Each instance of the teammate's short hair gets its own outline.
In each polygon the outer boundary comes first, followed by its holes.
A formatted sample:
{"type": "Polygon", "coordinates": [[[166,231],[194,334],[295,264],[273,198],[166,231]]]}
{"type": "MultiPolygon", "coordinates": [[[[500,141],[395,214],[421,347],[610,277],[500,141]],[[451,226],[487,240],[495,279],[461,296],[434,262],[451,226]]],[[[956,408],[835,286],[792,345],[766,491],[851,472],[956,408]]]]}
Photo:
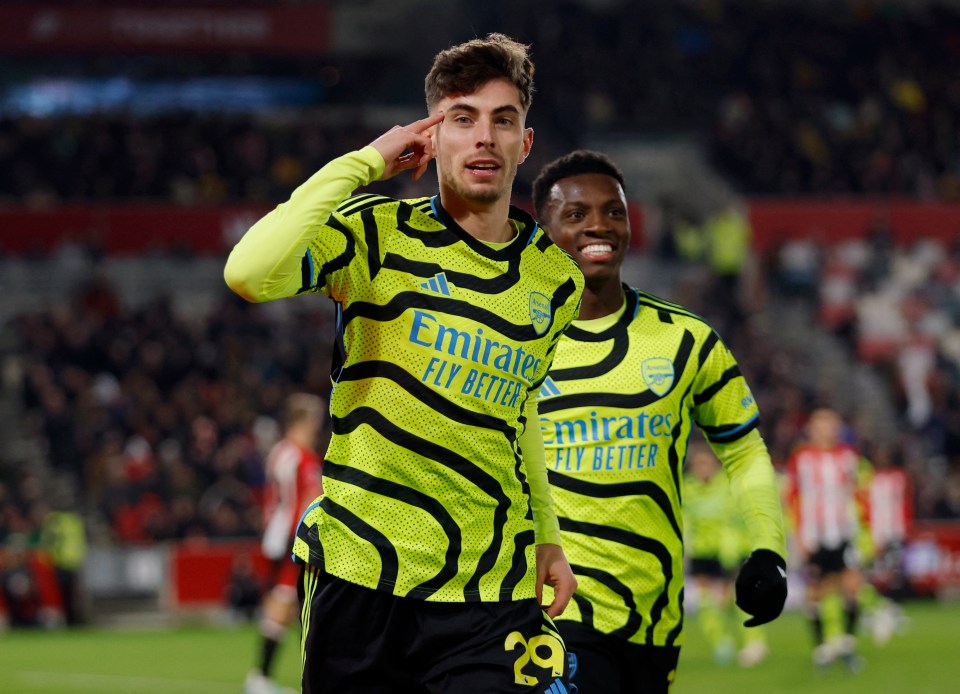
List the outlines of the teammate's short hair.
{"type": "Polygon", "coordinates": [[[306,419],[316,419],[320,421],[327,403],[319,396],[308,393],[294,393],[286,398],[282,418],[284,429],[288,429],[306,419]]]}
{"type": "Polygon", "coordinates": [[[528,111],[534,90],[533,80],[534,66],[528,52],[528,47],[503,34],[491,33],[486,38],[473,40],[442,50],[435,58],[431,69],[425,79],[425,93],[428,110],[432,110],[441,99],[454,94],[472,94],[492,79],[504,78],[514,84],[518,90],[523,111],[528,111]]]}
{"type": "Polygon", "coordinates": [[[623,173],[610,157],[604,153],[592,150],[581,149],[562,156],[544,166],[533,183],[533,201],[537,217],[542,219],[553,186],[559,181],[571,177],[586,174],[600,174],[607,175],[617,180],[621,187],[625,189],[623,173]]]}

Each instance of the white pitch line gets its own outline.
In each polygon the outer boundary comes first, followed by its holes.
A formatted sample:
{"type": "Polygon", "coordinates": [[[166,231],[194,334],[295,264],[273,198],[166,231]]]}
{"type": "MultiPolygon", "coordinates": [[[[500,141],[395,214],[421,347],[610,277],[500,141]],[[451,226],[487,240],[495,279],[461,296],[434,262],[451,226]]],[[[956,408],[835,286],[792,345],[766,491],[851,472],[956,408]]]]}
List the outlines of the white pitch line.
{"type": "Polygon", "coordinates": [[[17,673],[18,679],[27,684],[44,689],[86,689],[95,688],[104,692],[176,692],[182,694],[234,694],[242,684],[231,684],[193,680],[183,680],[149,677],[134,677],[114,675],[100,675],[85,673],[51,672],[39,671],[22,671],[17,673]]]}

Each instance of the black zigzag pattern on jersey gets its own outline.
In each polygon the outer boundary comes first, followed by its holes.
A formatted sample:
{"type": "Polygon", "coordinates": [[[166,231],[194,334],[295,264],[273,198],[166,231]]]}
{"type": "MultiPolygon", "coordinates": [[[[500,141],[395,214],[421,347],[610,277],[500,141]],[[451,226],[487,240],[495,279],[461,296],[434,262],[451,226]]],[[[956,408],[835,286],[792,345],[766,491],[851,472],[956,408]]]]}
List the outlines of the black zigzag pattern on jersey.
{"type": "MultiPolygon", "coordinates": [[[[412,451],[416,455],[430,460],[459,474],[496,502],[491,530],[491,541],[478,562],[476,570],[464,590],[476,589],[481,578],[495,565],[502,541],[510,501],[497,481],[468,459],[447,448],[423,439],[399,427],[371,407],[357,407],[345,417],[332,417],[332,431],[340,436],[348,434],[364,423],[371,426],[378,434],[391,442],[394,446],[412,451]]],[[[471,600],[471,596],[465,595],[465,600],[471,600]]],[[[479,600],[479,595],[474,599],[479,600]]]]}
{"type": "Polygon", "coordinates": [[[405,199],[400,201],[409,205],[421,213],[426,214],[430,214],[432,211],[432,198],[425,198],[420,200],[412,199],[405,199]]]}
{"type": "MultiPolygon", "coordinates": [[[[553,412],[573,407],[606,407],[631,409],[642,408],[671,393],[681,380],[677,377],[667,392],[662,395],[657,395],[649,390],[632,394],[590,393],[576,393],[554,397],[540,401],[539,406],[540,413],[553,412]]],[[[693,348],[695,340],[692,334],[685,330],[676,354],[673,360],[675,374],[681,374],[685,369],[693,348]]],[[[557,378],[555,371],[551,371],[550,376],[556,381],[572,379],[557,378]]]]}
{"type": "MultiPolygon", "coordinates": [[[[616,594],[620,596],[629,614],[626,624],[609,633],[627,640],[642,628],[642,616],[639,612],[631,589],[611,574],[600,569],[574,564],[570,566],[575,575],[588,577],[597,581],[616,594]]],[[[592,626],[592,607],[589,626],[592,626]]]]}
{"type": "Polygon", "coordinates": [[[399,563],[397,552],[387,537],[378,530],[364,521],[348,509],[335,503],[327,496],[321,502],[321,507],[327,515],[341,522],[354,534],[372,544],[378,553],[381,561],[381,570],[376,589],[392,591],[398,577],[399,563]]]}
{"type": "Polygon", "coordinates": [[[434,518],[441,527],[448,538],[448,543],[443,565],[435,576],[411,589],[408,595],[424,598],[431,596],[457,574],[459,557],[462,549],[462,534],[459,527],[447,509],[435,499],[428,495],[392,481],[376,477],[354,467],[344,466],[329,460],[324,462],[324,475],[329,478],[354,485],[376,494],[398,500],[425,511],[434,518]]]}
{"type": "Polygon", "coordinates": [[[451,233],[457,237],[477,254],[494,261],[503,261],[520,255],[527,245],[530,235],[524,231],[535,233],[537,225],[532,216],[524,210],[513,206],[509,207],[509,219],[517,223],[518,227],[523,230],[506,246],[495,248],[478,239],[461,227],[442,206],[438,199],[436,208],[439,221],[445,225],[451,233]]]}
{"type": "Polygon", "coordinates": [[[582,623],[591,627],[592,629],[594,626],[594,611],[592,603],[586,598],[575,592],[572,597],[573,600],[580,610],[582,623]]]}
{"type": "Polygon", "coordinates": [[[312,272],[313,266],[309,247],[301,260],[301,286],[297,291],[297,295],[307,291],[312,288],[313,282],[312,272]]]}
{"type": "Polygon", "coordinates": [[[554,381],[566,381],[593,378],[607,373],[621,364],[629,349],[629,335],[626,329],[633,319],[633,314],[637,304],[637,298],[635,292],[627,292],[626,297],[626,307],[623,313],[616,323],[605,330],[598,333],[589,332],[572,325],[567,330],[565,334],[568,338],[583,342],[604,342],[612,339],[613,343],[610,351],[606,357],[596,364],[552,370],[550,374],[554,381]]]}
{"type": "Polygon", "coordinates": [[[733,365],[724,372],[716,382],[706,389],[694,395],[694,405],[698,406],[708,401],[717,393],[725,387],[729,383],[742,375],[738,365],[733,365]]]}
{"type": "Polygon", "coordinates": [[[626,308],[616,323],[604,330],[596,333],[584,330],[574,325],[570,326],[565,333],[568,338],[582,342],[598,343],[617,339],[621,334],[625,335],[627,328],[634,319],[634,312],[637,307],[637,295],[631,291],[626,293],[626,308]]]}
{"type": "MultiPolygon", "coordinates": [[[[511,566],[502,582],[500,591],[502,599],[510,599],[516,586],[527,575],[526,548],[535,542],[535,537],[533,529],[519,532],[514,536],[514,553],[512,557],[511,566]]],[[[524,461],[515,444],[514,449],[514,474],[520,482],[523,495],[527,499],[525,519],[533,521],[533,513],[528,476],[521,471],[524,461]]],[[[526,425],[526,417],[521,415],[518,421],[524,429],[526,425]]],[[[521,406],[521,412],[525,412],[525,402],[521,406]]]]}
{"type": "MultiPolygon", "coordinates": [[[[545,232],[535,239],[534,245],[542,252],[546,252],[549,247],[554,244],[545,232]]],[[[536,234],[536,228],[533,233],[536,234]]]]}
{"type": "Polygon", "coordinates": [[[406,370],[390,362],[374,360],[354,364],[342,369],[337,380],[340,383],[363,380],[370,378],[385,378],[393,381],[413,397],[435,411],[443,412],[444,417],[463,425],[499,431],[511,442],[516,439],[516,430],[501,418],[484,414],[462,407],[456,406],[454,402],[448,399],[409,374],[406,370]]]}
{"type": "Polygon", "coordinates": [[[678,539],[682,539],[682,531],[676,518],[669,498],[660,486],[653,482],[646,480],[619,483],[603,484],[589,482],[573,476],[568,476],[552,470],[548,470],[548,479],[552,485],[573,493],[592,498],[610,498],[632,496],[649,498],[657,505],[672,527],[678,539]]]}
{"type": "Polygon", "coordinates": [[[676,625],[674,627],[667,635],[665,643],[666,646],[674,646],[682,631],[684,623],[685,613],[685,595],[684,588],[681,587],[678,597],[679,613],[679,618],[676,625]]]}
{"type": "Polygon", "coordinates": [[[509,260],[505,271],[493,277],[484,278],[450,269],[434,262],[412,260],[393,253],[387,253],[382,264],[384,268],[395,270],[418,277],[429,278],[441,272],[445,273],[449,283],[460,288],[491,295],[501,293],[516,285],[521,279],[519,257],[509,260]]]}
{"type": "MultiPolygon", "coordinates": [[[[678,452],[678,446],[681,442],[680,436],[683,430],[683,421],[687,412],[682,408],[678,408],[678,418],[671,432],[671,444],[668,449],[668,464],[672,477],[678,503],[682,504],[682,488],[681,481],[683,462],[680,458],[678,452]]],[[[683,398],[679,399],[682,403],[683,398]]],[[[685,399],[686,393],[683,394],[685,399]]]]}
{"type": "MultiPolygon", "coordinates": [[[[414,209],[400,201],[384,198],[373,205],[364,207],[359,214],[368,251],[367,255],[369,275],[373,280],[382,268],[391,268],[417,275],[415,271],[407,269],[404,258],[393,253],[386,253],[384,259],[380,259],[380,227],[377,222],[376,207],[381,207],[384,200],[390,203],[395,209],[393,218],[395,229],[416,240],[426,247],[435,248],[449,246],[457,242],[457,238],[449,234],[425,233],[423,229],[412,227],[409,223],[414,209]]],[[[437,264],[423,264],[437,268],[419,276],[430,277],[444,270],[437,264]]],[[[448,278],[452,274],[448,270],[448,278]]],[[[388,230],[393,233],[394,228],[388,230]]]]}
{"type": "Polygon", "coordinates": [[[318,536],[318,529],[316,523],[309,525],[301,522],[297,529],[296,536],[307,545],[309,553],[307,563],[313,566],[323,568],[324,562],[323,549],[318,536]]]}
{"type": "Polygon", "coordinates": [[[337,212],[346,217],[356,214],[375,206],[385,203],[396,202],[392,199],[382,195],[366,193],[350,197],[337,208],[337,212]]]}
{"type": "MultiPolygon", "coordinates": [[[[702,317],[680,305],[663,299],[654,295],[637,290],[635,290],[638,297],[639,305],[655,309],[659,312],[664,311],[670,314],[684,317],[701,323],[705,322],[702,317]]],[[[629,290],[630,288],[624,285],[629,290]]]]}
{"type": "Polygon", "coordinates": [[[698,363],[701,367],[706,361],[713,349],[718,343],[720,340],[719,336],[715,331],[711,331],[701,348],[698,357],[698,363]]]}
{"type": "MultiPolygon", "coordinates": [[[[609,354],[597,363],[584,366],[552,370],[550,374],[554,381],[565,381],[595,378],[608,373],[621,364],[629,349],[629,335],[624,331],[616,334],[609,354]]],[[[570,329],[566,334],[570,335],[570,329]]]]}
{"type": "MultiPolygon", "coordinates": [[[[678,408],[678,420],[671,433],[672,443],[668,451],[668,461],[673,479],[674,485],[677,495],[678,502],[682,504],[682,487],[681,483],[682,469],[684,461],[679,458],[677,446],[680,442],[680,434],[684,428],[683,424],[684,418],[688,416],[689,412],[684,408],[678,408]]],[[[695,382],[695,379],[689,379],[685,391],[680,395],[679,402],[685,402],[695,382]]]]}
{"type": "MultiPolygon", "coordinates": [[[[417,292],[399,292],[386,305],[380,305],[369,302],[353,302],[343,312],[343,322],[345,326],[357,318],[367,318],[383,322],[394,320],[405,311],[414,308],[431,308],[452,315],[469,318],[490,327],[510,339],[520,342],[532,341],[540,338],[531,324],[518,325],[505,320],[499,315],[466,302],[446,297],[437,297],[417,292]]],[[[568,278],[555,292],[551,302],[551,323],[547,330],[551,327],[556,317],[557,310],[563,306],[577,287],[572,278],[568,278]]]]}
{"type": "Polygon", "coordinates": [[[516,587],[526,576],[528,569],[526,558],[526,548],[536,543],[533,529],[519,532],[514,536],[514,550],[510,568],[503,580],[499,591],[501,599],[510,600],[516,587]]]}
{"type": "Polygon", "coordinates": [[[626,531],[592,523],[580,521],[575,521],[560,517],[559,521],[561,531],[576,533],[597,539],[609,541],[651,554],[659,561],[664,578],[664,589],[656,598],[650,612],[650,622],[646,629],[645,643],[653,646],[653,628],[660,619],[663,611],[669,601],[668,589],[673,577],[673,572],[671,556],[669,550],[662,544],[650,538],[626,531]]]}
{"type": "MultiPolygon", "coordinates": [[[[426,210],[412,207],[403,201],[397,208],[395,219],[397,231],[429,248],[439,248],[451,246],[461,240],[452,234],[444,233],[447,229],[439,229],[435,231],[429,231],[410,224],[415,210],[423,212],[430,209],[429,198],[426,203],[426,210]]],[[[431,215],[429,219],[432,224],[438,223],[431,215]]],[[[384,266],[387,267],[385,258],[384,266]]]]}
{"type": "Polygon", "coordinates": [[[758,427],[759,421],[759,417],[754,417],[751,421],[746,424],[734,424],[714,426],[697,425],[702,429],[704,434],[709,441],[719,443],[729,443],[741,438],[758,427]]]}
{"type": "Polygon", "coordinates": [[[332,274],[341,269],[347,267],[354,257],[356,250],[356,244],[350,229],[339,220],[332,215],[327,219],[326,226],[338,232],[344,236],[345,240],[345,247],[344,251],[321,266],[318,272],[318,283],[327,285],[332,274]]]}
{"type": "Polygon", "coordinates": [[[362,224],[364,237],[367,248],[367,260],[369,275],[371,280],[375,278],[381,268],[379,231],[373,211],[372,207],[367,207],[359,214],[362,224]]]}

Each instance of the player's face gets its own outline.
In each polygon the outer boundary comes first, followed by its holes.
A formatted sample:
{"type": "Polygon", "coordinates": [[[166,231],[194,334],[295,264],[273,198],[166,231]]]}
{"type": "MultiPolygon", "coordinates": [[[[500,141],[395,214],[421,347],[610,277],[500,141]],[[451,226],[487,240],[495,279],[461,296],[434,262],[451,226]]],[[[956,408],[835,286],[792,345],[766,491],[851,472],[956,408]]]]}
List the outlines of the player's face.
{"type": "Polygon", "coordinates": [[[630,229],[626,200],[623,189],[617,180],[605,174],[592,173],[573,176],[557,181],[551,189],[542,222],[551,239],[574,258],[583,273],[588,286],[601,282],[614,281],[619,282],[619,271],[629,245],[630,229]]]}
{"type": "Polygon", "coordinates": [[[441,189],[451,192],[469,203],[488,205],[509,197],[518,166],[528,155],[533,142],[533,130],[524,127],[524,113],[517,88],[506,79],[494,79],[473,93],[447,96],[437,103],[436,110],[444,111],[444,119],[434,130],[438,176],[441,189]]]}
{"type": "Polygon", "coordinates": [[[836,445],[840,438],[842,423],[840,417],[834,412],[827,410],[816,410],[810,417],[808,424],[808,430],[810,441],[816,446],[824,448],[830,448],[836,445]]]}

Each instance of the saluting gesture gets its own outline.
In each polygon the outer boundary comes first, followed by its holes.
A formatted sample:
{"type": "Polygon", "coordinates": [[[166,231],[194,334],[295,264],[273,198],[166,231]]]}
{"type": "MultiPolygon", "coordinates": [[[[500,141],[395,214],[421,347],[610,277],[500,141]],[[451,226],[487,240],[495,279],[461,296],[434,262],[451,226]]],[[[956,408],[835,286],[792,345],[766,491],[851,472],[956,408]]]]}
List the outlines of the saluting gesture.
{"type": "Polygon", "coordinates": [[[386,180],[406,170],[414,169],[413,179],[418,180],[426,171],[430,161],[435,157],[435,149],[430,128],[442,122],[444,115],[442,111],[404,126],[397,125],[370,143],[383,157],[386,163],[383,173],[379,180],[386,180]]]}

